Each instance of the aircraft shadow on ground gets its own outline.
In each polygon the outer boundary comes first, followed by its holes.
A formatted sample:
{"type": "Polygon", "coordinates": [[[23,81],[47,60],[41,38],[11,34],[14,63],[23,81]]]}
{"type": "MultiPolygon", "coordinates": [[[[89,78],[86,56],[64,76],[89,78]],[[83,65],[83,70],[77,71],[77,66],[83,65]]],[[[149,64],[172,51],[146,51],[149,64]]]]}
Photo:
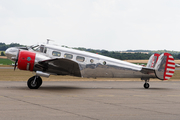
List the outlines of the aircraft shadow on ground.
{"type": "Polygon", "coordinates": [[[114,87],[85,87],[69,86],[42,86],[38,89],[29,89],[29,88],[25,86],[23,87],[12,87],[10,88],[25,90],[37,90],[44,91],[42,90],[47,91],[70,91],[85,90],[143,90],[145,91],[150,90],[148,91],[155,90],[168,90],[168,91],[172,89],[168,88],[160,88],[154,87],[154,88],[152,87],[148,89],[144,89],[143,87],[136,88],[138,87],[134,88],[136,87],[131,88],[127,87],[128,88],[122,87],[124,88],[118,87],[120,88],[114,87]]]}

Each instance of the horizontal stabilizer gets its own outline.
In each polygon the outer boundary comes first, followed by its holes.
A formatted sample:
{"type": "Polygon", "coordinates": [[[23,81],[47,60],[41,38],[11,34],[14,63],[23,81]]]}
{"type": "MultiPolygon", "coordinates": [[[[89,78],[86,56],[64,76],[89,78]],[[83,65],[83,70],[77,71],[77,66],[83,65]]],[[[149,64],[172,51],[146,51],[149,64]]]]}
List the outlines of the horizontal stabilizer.
{"type": "Polygon", "coordinates": [[[143,67],[141,71],[142,73],[147,74],[154,74],[155,73],[155,69],[153,68],[143,67]]]}

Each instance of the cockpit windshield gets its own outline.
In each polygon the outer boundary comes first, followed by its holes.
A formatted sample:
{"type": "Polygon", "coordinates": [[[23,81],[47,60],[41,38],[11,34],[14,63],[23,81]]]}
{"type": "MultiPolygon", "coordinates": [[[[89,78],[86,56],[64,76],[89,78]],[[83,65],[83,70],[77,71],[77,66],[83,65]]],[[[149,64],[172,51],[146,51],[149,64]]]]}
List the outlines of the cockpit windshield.
{"type": "Polygon", "coordinates": [[[29,47],[34,51],[39,52],[46,53],[47,50],[48,49],[43,46],[45,45],[33,45],[29,47]]]}
{"type": "Polygon", "coordinates": [[[35,51],[40,51],[39,45],[34,45],[30,46],[31,49],[35,51]]]}

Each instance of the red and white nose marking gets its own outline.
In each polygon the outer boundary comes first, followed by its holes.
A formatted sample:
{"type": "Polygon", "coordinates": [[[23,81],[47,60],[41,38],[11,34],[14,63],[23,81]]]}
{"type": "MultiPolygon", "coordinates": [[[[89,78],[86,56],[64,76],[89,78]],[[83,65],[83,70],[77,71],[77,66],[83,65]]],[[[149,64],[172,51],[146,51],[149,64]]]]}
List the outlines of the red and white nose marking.
{"type": "Polygon", "coordinates": [[[166,53],[163,55],[167,56],[165,69],[164,76],[164,80],[166,80],[170,79],[173,75],[175,71],[175,64],[174,59],[172,55],[168,53],[166,53]]]}

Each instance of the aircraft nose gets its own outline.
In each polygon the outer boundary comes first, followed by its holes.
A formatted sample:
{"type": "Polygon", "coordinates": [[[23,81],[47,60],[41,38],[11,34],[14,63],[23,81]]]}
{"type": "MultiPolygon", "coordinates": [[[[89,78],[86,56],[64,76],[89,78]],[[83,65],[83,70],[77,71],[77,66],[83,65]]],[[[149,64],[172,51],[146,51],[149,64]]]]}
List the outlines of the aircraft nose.
{"type": "Polygon", "coordinates": [[[8,59],[13,60],[10,58],[15,57],[16,57],[16,56],[18,52],[18,48],[12,47],[13,48],[8,48],[5,52],[6,55],[8,59]]]}
{"type": "Polygon", "coordinates": [[[8,58],[9,53],[10,55],[10,50],[12,49],[8,48],[5,52],[5,54],[8,58]]]}
{"type": "Polygon", "coordinates": [[[10,48],[8,48],[5,52],[6,55],[9,54],[10,48]]]}

